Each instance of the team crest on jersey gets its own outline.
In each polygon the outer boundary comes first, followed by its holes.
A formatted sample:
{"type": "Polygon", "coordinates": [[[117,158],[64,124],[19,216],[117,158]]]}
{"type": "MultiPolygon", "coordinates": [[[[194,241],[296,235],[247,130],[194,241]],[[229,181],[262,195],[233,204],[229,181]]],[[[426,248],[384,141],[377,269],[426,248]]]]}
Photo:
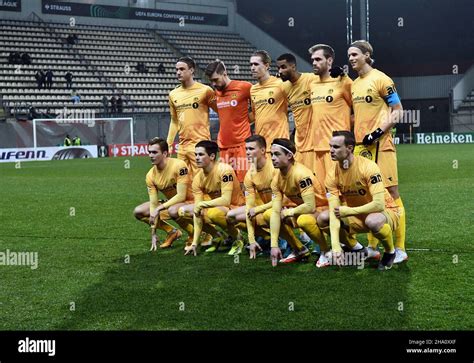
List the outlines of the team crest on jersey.
{"type": "Polygon", "coordinates": [[[369,89],[368,88],[367,93],[372,93],[373,92],[372,89],[369,89]]]}
{"type": "Polygon", "coordinates": [[[328,92],[330,94],[334,93],[333,92],[333,89],[329,89],[328,92]]]}
{"type": "Polygon", "coordinates": [[[275,93],[273,91],[269,91],[269,96],[271,96],[275,93]]]}
{"type": "Polygon", "coordinates": [[[362,151],[361,151],[359,155],[371,160],[372,160],[373,155],[372,154],[369,150],[365,149],[362,151]]]}
{"type": "Polygon", "coordinates": [[[196,102],[200,100],[199,99],[198,97],[194,97],[194,101],[196,102]]]}
{"type": "Polygon", "coordinates": [[[235,93],[231,95],[231,98],[237,98],[237,93],[236,95],[235,93]]]}

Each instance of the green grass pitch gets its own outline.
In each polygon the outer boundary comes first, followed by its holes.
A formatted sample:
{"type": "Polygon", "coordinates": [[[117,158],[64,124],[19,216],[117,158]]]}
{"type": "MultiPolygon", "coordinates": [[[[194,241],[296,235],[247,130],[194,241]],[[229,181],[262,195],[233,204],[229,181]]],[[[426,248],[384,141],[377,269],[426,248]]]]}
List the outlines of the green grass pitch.
{"type": "Polygon", "coordinates": [[[224,253],[208,255],[201,253],[197,257],[183,256],[183,237],[171,250],[150,252],[149,229],[131,216],[133,208],[147,199],[144,177],[150,166],[148,158],[130,158],[130,169],[125,168],[127,159],[119,158],[22,163],[18,169],[13,163],[0,164],[0,250],[39,252],[38,268],[34,270],[27,266],[0,266],[0,330],[202,330],[227,329],[247,330],[470,330],[474,329],[474,199],[472,190],[474,177],[474,145],[400,145],[398,149],[400,190],[407,212],[407,245],[410,261],[382,273],[373,268],[338,268],[316,269],[313,262],[272,268],[268,257],[250,261],[245,251],[238,263],[224,253]],[[131,261],[125,263],[127,254],[131,261]]]}

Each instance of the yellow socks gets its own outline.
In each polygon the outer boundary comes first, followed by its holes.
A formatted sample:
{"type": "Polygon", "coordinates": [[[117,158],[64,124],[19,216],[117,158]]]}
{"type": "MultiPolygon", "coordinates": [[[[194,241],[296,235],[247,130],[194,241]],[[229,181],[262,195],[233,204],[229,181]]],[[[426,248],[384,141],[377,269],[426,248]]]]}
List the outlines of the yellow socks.
{"type": "Polygon", "coordinates": [[[398,228],[395,231],[396,240],[395,247],[405,251],[406,224],[406,218],[405,209],[402,201],[400,197],[394,200],[395,204],[396,203],[400,210],[400,216],[398,228]]]}
{"type": "Polygon", "coordinates": [[[297,222],[298,226],[314,241],[319,244],[321,251],[325,252],[330,251],[326,241],[324,235],[318,225],[316,220],[314,216],[309,214],[303,214],[298,217],[297,222]]]}
{"type": "Polygon", "coordinates": [[[380,240],[384,247],[385,251],[386,252],[390,253],[394,253],[393,235],[390,227],[388,224],[384,224],[382,228],[376,233],[373,233],[374,236],[380,240]]]}

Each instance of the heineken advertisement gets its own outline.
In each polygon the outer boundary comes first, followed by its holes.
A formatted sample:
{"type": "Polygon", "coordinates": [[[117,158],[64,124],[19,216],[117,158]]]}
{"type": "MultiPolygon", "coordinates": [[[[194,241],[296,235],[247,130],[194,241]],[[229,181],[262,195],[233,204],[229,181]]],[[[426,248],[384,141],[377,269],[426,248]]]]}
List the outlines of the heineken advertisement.
{"type": "Polygon", "coordinates": [[[461,144],[474,143],[474,133],[456,133],[450,132],[452,133],[419,133],[415,134],[415,143],[418,144],[461,144]]]}
{"type": "Polygon", "coordinates": [[[51,0],[42,0],[42,14],[48,14],[65,15],[91,17],[105,18],[126,19],[149,20],[160,22],[170,22],[207,25],[228,26],[228,14],[215,14],[180,11],[128,7],[80,3],[55,1],[51,0]]]}
{"type": "Polygon", "coordinates": [[[11,11],[20,12],[21,10],[21,0],[14,0],[16,1],[10,0],[0,0],[0,11],[11,11]]]}

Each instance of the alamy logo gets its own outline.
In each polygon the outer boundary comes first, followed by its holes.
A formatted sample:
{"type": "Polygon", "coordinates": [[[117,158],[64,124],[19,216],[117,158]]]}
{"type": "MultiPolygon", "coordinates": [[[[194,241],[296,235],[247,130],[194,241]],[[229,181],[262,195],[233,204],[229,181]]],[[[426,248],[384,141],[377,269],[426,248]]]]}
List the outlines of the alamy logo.
{"type": "Polygon", "coordinates": [[[55,340],[41,340],[31,339],[27,336],[25,339],[18,342],[18,353],[48,353],[48,356],[55,356],[55,340]]]}
{"type": "Polygon", "coordinates": [[[38,252],[17,252],[11,251],[8,249],[4,252],[0,250],[0,265],[9,266],[29,266],[33,270],[37,269],[38,265],[38,252]]]}

